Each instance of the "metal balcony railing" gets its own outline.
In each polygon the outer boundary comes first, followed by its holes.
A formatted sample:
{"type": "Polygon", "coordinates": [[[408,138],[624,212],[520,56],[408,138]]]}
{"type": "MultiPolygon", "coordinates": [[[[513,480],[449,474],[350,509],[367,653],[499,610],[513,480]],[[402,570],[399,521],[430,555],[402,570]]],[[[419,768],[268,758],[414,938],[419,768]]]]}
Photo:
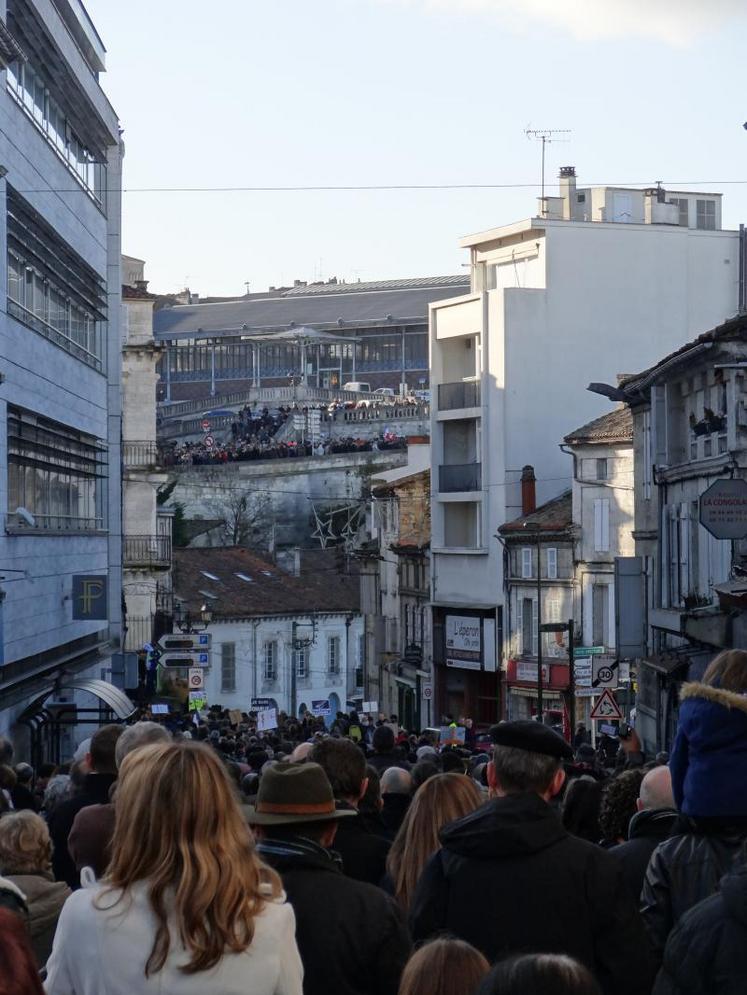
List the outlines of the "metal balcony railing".
{"type": "Polygon", "coordinates": [[[125,651],[134,652],[140,651],[146,644],[151,642],[153,638],[154,622],[154,618],[152,615],[143,617],[131,616],[128,615],[126,623],[127,629],[124,642],[124,647],[125,651]]]}
{"type": "Polygon", "coordinates": [[[172,544],[170,535],[137,535],[123,537],[123,563],[125,567],[138,568],[168,568],[171,564],[171,556],[172,544]]]}
{"type": "Polygon", "coordinates": [[[159,449],[155,441],[149,441],[124,441],[122,445],[122,456],[125,467],[130,468],[144,468],[157,467],[159,464],[159,449]]]}
{"type": "Polygon", "coordinates": [[[479,407],[481,403],[480,383],[476,381],[467,382],[461,381],[452,383],[443,383],[438,385],[438,410],[443,411],[479,407]]]}
{"type": "Polygon", "coordinates": [[[440,465],[439,470],[439,491],[443,493],[476,491],[481,489],[481,463],[472,463],[461,465],[440,465]]]}

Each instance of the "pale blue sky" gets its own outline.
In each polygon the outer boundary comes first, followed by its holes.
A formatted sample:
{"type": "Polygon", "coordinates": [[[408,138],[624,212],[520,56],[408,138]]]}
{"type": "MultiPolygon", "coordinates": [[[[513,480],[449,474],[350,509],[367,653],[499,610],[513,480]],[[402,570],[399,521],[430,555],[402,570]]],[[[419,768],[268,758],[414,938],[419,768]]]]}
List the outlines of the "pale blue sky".
{"type": "MultiPolygon", "coordinates": [[[[576,164],[580,183],[747,180],[747,99],[741,79],[747,33],[742,0],[287,0],[265,3],[254,0],[85,0],[108,51],[108,71],[101,79],[126,131],[125,187],[436,183],[537,183],[540,150],[522,134],[525,127],[571,128],[570,142],[549,147],[548,172],[554,178],[560,164],[576,164]]],[[[458,272],[466,257],[457,244],[460,235],[532,215],[538,189],[420,192],[124,194],[123,250],[146,260],[152,290],[173,291],[186,284],[203,295],[241,293],[298,278],[376,279],[458,272]]],[[[724,187],[726,227],[747,220],[747,184],[724,187]]]]}

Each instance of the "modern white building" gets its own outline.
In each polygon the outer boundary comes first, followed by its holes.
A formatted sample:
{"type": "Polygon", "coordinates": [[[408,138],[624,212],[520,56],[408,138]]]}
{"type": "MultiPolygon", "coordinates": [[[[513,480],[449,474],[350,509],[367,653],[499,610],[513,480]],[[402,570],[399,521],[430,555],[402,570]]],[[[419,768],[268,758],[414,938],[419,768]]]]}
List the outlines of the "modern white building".
{"type": "MultiPolygon", "coordinates": [[[[357,576],[345,576],[336,561],[336,551],[293,551],[283,560],[287,570],[241,547],[176,549],[174,553],[174,589],[177,605],[199,619],[201,605],[208,605],[214,616],[209,628],[211,645],[210,663],[204,672],[204,688],[209,703],[249,711],[253,698],[268,699],[279,711],[300,715],[328,701],[331,716],[347,709],[349,703],[362,704],[363,642],[363,619],[359,609],[359,584],[357,576]]],[[[174,671],[174,682],[186,681],[188,674],[174,671]]]]}
{"type": "Polygon", "coordinates": [[[437,692],[440,700],[459,693],[476,719],[492,720],[498,713],[498,682],[494,660],[503,624],[502,553],[494,537],[497,527],[521,513],[520,469],[529,462],[536,468],[538,505],[571,484],[569,462],[556,443],[576,426],[597,417],[605,409],[585,388],[593,379],[613,382],[620,370],[644,368],[686,338],[735,314],[740,298],[740,233],[720,229],[721,195],[669,191],[577,188],[574,168],[561,170],[560,195],[540,204],[540,216],[466,237],[460,243],[470,251],[471,294],[430,304],[430,340],[432,403],[432,560],[435,658],[454,619],[477,618],[480,626],[480,666],[461,667],[452,656],[446,681],[437,692]]]}
{"type": "Polygon", "coordinates": [[[122,149],[119,122],[99,82],[105,67],[105,48],[79,0],[1,0],[0,5],[0,235],[4,244],[2,263],[7,296],[0,325],[0,554],[2,565],[0,660],[0,733],[11,733],[20,757],[30,749],[28,730],[33,727],[35,757],[69,755],[76,706],[95,709],[98,722],[108,713],[97,706],[113,704],[120,717],[129,705],[110,683],[113,653],[121,639],[121,273],[120,258],[122,149]],[[37,709],[45,700],[52,704],[45,718],[37,709]],[[50,714],[64,720],[50,725],[50,714]]]}

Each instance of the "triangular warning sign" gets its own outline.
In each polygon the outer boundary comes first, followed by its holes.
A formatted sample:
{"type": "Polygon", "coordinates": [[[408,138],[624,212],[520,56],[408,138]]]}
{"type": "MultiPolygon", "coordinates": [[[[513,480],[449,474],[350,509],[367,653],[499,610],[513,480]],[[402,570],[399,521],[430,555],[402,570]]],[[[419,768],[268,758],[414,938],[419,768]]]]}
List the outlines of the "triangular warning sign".
{"type": "Polygon", "coordinates": [[[616,701],[610,689],[606,688],[603,692],[591,711],[590,716],[591,720],[623,720],[623,713],[616,701]]]}

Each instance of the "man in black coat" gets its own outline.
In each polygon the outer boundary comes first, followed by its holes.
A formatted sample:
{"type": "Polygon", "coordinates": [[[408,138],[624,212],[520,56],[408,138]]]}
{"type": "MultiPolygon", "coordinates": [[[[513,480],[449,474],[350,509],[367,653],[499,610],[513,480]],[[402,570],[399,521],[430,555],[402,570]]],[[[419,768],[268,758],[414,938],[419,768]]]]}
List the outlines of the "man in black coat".
{"type": "Polygon", "coordinates": [[[101,727],[93,734],[87,759],[90,771],[85,777],[82,791],[77,795],[59,804],[54,810],[49,820],[49,830],[53,845],[52,867],[56,880],[66,882],[72,890],[80,887],[79,874],[68,850],[68,837],[78,812],[89,805],[106,804],[110,801],[109,792],[117,777],[115,754],[116,743],[125,726],[112,724],[101,727]]]}
{"type": "Polygon", "coordinates": [[[258,850],[263,859],[280,873],[288,900],[293,906],[296,919],[296,937],[304,969],[304,995],[397,995],[400,977],[410,953],[411,941],[402,915],[395,902],[375,886],[350,879],[343,874],[339,858],[331,849],[338,828],[359,818],[353,809],[336,809],[332,789],[322,769],[315,763],[288,764],[271,767],[262,777],[256,803],[247,816],[259,838],[258,850]]]}
{"type": "Polygon", "coordinates": [[[403,758],[395,748],[395,735],[391,726],[383,725],[376,728],[372,741],[374,753],[368,758],[368,763],[381,775],[391,767],[398,767],[405,770],[410,770],[410,763],[403,758]]]}
{"type": "Polygon", "coordinates": [[[636,813],[630,821],[627,841],[611,848],[609,852],[622,862],[624,876],[634,899],[638,904],[650,858],[657,846],[671,835],[678,817],[672,793],[671,774],[667,766],[658,766],[649,771],[644,777],[640,786],[636,813]]]}
{"type": "Polygon", "coordinates": [[[572,752],[561,736],[537,722],[504,722],[490,730],[496,746],[488,772],[489,785],[497,797],[466,817],[445,827],[441,834],[442,847],[427,864],[415,895],[411,913],[412,933],[417,943],[445,931],[475,945],[492,962],[515,953],[531,952],[568,954],[590,967],[607,995],[648,995],[653,977],[652,959],[639,915],[625,886],[619,862],[598,847],[567,834],[549,801],[561,791],[565,776],[561,761],[572,758],[572,752]]]}
{"type": "Polygon", "coordinates": [[[320,765],[329,779],[338,807],[351,812],[355,817],[347,818],[338,826],[335,842],[335,849],[342,859],[342,868],[345,875],[354,879],[376,885],[380,884],[386,873],[386,861],[391,844],[386,838],[371,832],[358,812],[358,804],[366,793],[368,782],[366,775],[366,760],[360,748],[349,740],[333,739],[329,738],[316,744],[309,755],[309,760],[320,765]]]}
{"type": "Polygon", "coordinates": [[[696,905],[683,916],[670,935],[665,947],[663,964],[654,989],[654,995],[702,995],[707,992],[722,995],[743,995],[747,990],[747,868],[743,867],[722,879],[718,892],[696,905]]]}

